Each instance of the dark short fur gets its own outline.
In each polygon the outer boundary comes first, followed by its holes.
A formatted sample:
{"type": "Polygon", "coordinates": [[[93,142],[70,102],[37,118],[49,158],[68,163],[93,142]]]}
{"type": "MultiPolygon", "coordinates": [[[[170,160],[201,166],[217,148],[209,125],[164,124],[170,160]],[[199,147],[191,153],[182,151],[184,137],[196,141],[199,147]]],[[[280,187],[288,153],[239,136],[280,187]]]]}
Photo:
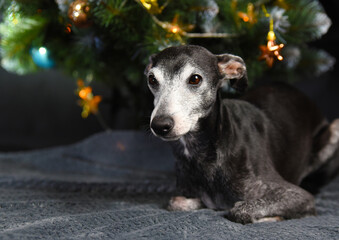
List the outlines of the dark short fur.
{"type": "MultiPolygon", "coordinates": [[[[239,99],[227,99],[223,100],[220,96],[220,82],[223,77],[218,68],[218,62],[222,61],[227,55],[222,57],[213,55],[203,48],[194,46],[169,48],[152,58],[152,66],[165,62],[173,71],[182,65],[182,61],[192,61],[211,75],[211,88],[215,88],[215,101],[206,103],[204,107],[210,113],[205,117],[199,120],[199,131],[186,133],[185,137],[187,146],[191,154],[190,158],[185,155],[183,145],[178,141],[172,142],[173,147],[176,158],[177,188],[185,197],[200,198],[206,207],[217,209],[230,209],[228,216],[231,220],[242,223],[248,223],[268,217],[279,217],[283,219],[297,218],[315,214],[314,198],[309,192],[298,186],[306,176],[312,174],[322,166],[316,154],[328,144],[331,133],[329,129],[329,125],[315,105],[299,91],[294,88],[282,83],[274,83],[255,88],[247,92],[239,99]]],[[[245,90],[247,86],[246,74],[242,74],[240,78],[229,80],[231,85],[240,92],[245,90]]]]}

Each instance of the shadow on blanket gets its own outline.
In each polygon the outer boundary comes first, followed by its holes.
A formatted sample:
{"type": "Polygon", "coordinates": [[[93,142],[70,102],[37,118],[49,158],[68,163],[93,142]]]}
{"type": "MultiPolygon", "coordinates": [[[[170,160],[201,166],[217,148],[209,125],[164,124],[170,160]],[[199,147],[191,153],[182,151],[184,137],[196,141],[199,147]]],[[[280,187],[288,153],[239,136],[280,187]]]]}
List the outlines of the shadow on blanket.
{"type": "Polygon", "coordinates": [[[98,239],[229,239],[339,239],[339,178],[335,179],[317,194],[316,201],[318,216],[273,223],[261,223],[249,225],[243,225],[231,222],[222,216],[226,213],[205,209],[189,212],[168,212],[164,207],[175,188],[174,171],[174,158],[167,144],[142,133],[141,132],[108,132],[97,134],[77,144],[36,151],[0,154],[0,238],[21,239],[34,239],[38,238],[49,239],[85,239],[89,238],[98,239]]]}

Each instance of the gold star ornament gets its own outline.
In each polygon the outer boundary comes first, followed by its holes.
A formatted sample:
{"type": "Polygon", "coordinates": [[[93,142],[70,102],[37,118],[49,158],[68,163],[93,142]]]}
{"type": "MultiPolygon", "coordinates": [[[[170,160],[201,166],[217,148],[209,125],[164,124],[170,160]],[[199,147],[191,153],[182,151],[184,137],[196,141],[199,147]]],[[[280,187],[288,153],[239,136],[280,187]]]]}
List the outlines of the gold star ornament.
{"type": "Polygon", "coordinates": [[[98,106],[102,99],[102,97],[97,95],[98,96],[94,96],[92,92],[92,88],[88,86],[85,86],[83,80],[79,79],[77,83],[78,85],[77,93],[80,98],[79,103],[78,101],[79,105],[83,108],[81,115],[83,118],[87,118],[91,113],[93,114],[97,114],[98,112],[98,106]]]}
{"type": "Polygon", "coordinates": [[[275,34],[273,31],[269,31],[267,38],[267,45],[260,45],[259,47],[261,51],[261,55],[259,58],[259,60],[266,60],[268,67],[272,67],[275,59],[277,59],[280,61],[284,60],[283,59],[282,55],[280,53],[281,50],[284,46],[284,44],[276,44],[275,39],[276,39],[275,34]]]}

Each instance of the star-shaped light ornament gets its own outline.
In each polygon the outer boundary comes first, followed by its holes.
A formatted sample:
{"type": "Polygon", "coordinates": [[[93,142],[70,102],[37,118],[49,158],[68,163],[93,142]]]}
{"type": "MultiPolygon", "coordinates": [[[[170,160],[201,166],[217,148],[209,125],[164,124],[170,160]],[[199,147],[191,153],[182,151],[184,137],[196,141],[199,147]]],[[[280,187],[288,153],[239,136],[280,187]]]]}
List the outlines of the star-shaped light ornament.
{"type": "MultiPolygon", "coordinates": [[[[284,44],[276,44],[275,40],[276,38],[275,34],[273,30],[273,27],[270,28],[272,29],[268,32],[267,39],[267,45],[260,45],[259,47],[261,51],[261,55],[259,58],[259,60],[266,60],[268,67],[272,67],[275,59],[277,59],[282,62],[283,58],[280,54],[281,49],[284,47],[284,44]]],[[[270,22],[272,22],[271,26],[273,26],[273,21],[270,22]]]]}
{"type": "Polygon", "coordinates": [[[78,86],[77,93],[80,98],[79,102],[78,103],[83,109],[81,115],[83,118],[87,118],[91,113],[93,114],[97,114],[98,112],[98,106],[102,99],[102,97],[97,95],[98,96],[94,96],[92,92],[92,88],[84,85],[84,81],[80,78],[77,82],[78,86]]]}

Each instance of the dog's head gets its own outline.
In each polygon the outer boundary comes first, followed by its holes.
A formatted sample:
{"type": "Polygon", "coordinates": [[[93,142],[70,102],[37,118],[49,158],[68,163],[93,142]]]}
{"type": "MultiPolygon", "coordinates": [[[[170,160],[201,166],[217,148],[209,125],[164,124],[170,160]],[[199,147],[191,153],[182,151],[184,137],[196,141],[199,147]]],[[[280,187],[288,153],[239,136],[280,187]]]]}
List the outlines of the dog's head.
{"type": "Polygon", "coordinates": [[[218,89],[226,82],[232,87],[240,92],[245,90],[247,86],[247,81],[246,68],[243,60],[239,57],[229,54],[215,55],[211,53],[202,46],[187,46],[171,47],[166,49],[154,56],[150,57],[150,62],[145,71],[148,81],[148,85],[154,96],[154,109],[151,116],[150,126],[153,133],[165,140],[176,140],[189,132],[198,130],[198,123],[199,119],[206,117],[210,112],[216,100],[218,89]]]}

